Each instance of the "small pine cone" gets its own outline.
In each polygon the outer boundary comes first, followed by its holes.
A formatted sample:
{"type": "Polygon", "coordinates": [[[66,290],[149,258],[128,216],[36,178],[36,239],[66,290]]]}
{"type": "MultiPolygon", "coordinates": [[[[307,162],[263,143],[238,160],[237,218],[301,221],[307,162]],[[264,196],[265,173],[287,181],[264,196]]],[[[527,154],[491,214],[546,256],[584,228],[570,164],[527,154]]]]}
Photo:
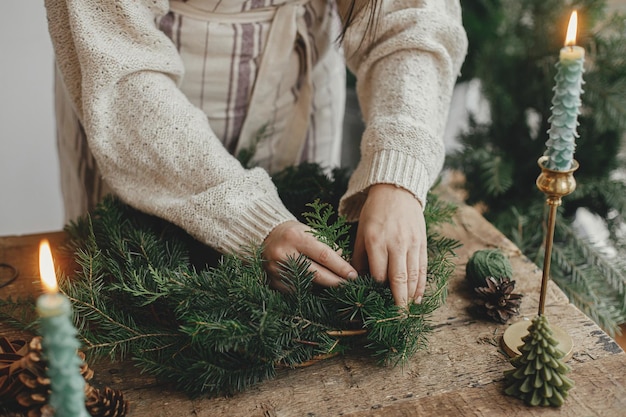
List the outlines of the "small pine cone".
{"type": "Polygon", "coordinates": [[[28,393],[32,387],[36,387],[38,374],[36,370],[34,375],[28,368],[32,367],[30,355],[30,348],[26,341],[21,340],[11,341],[5,338],[0,338],[0,403],[11,409],[15,407],[19,407],[19,399],[22,397],[28,397],[28,393]]]}
{"type": "MultiPolygon", "coordinates": [[[[43,350],[40,336],[36,336],[28,344],[24,341],[16,341],[10,342],[5,338],[0,338],[0,403],[5,404],[11,409],[25,414],[29,417],[50,417],[54,414],[47,404],[50,394],[50,380],[47,376],[47,364],[43,356],[43,350]]],[[[86,381],[92,379],[94,372],[85,361],[85,354],[78,350],[78,354],[82,361],[80,372],[86,381]]]]}
{"type": "Polygon", "coordinates": [[[54,417],[54,410],[51,406],[46,404],[39,409],[39,414],[34,413],[36,412],[30,413],[26,416],[28,417],[54,417]]]}
{"type": "Polygon", "coordinates": [[[46,404],[50,394],[50,382],[46,372],[46,364],[42,357],[41,337],[34,337],[25,347],[25,349],[20,352],[22,355],[20,359],[14,362],[12,366],[14,374],[21,384],[20,392],[15,395],[15,400],[29,416],[37,416],[41,414],[40,408],[46,404]]]}
{"type": "Polygon", "coordinates": [[[487,315],[496,321],[504,324],[513,316],[519,315],[519,309],[523,295],[513,293],[515,282],[506,277],[498,279],[493,277],[487,277],[486,282],[488,287],[479,287],[474,289],[479,296],[477,303],[485,307],[487,315]]]}
{"type": "Polygon", "coordinates": [[[127,413],[129,409],[129,405],[127,400],[125,400],[122,392],[118,390],[114,390],[106,386],[103,391],[97,389],[90,386],[86,391],[86,407],[91,416],[96,417],[124,417],[127,413]]]}
{"type": "MultiPolygon", "coordinates": [[[[32,339],[29,344],[29,349],[30,363],[37,364],[36,367],[37,370],[46,369],[46,365],[45,361],[42,361],[43,357],[43,348],[41,343],[42,339],[40,336],[37,336],[32,339]]],[[[77,354],[81,360],[80,371],[81,374],[86,381],[93,379],[94,372],[88,365],[85,360],[85,354],[81,351],[77,351],[77,354]]]]}

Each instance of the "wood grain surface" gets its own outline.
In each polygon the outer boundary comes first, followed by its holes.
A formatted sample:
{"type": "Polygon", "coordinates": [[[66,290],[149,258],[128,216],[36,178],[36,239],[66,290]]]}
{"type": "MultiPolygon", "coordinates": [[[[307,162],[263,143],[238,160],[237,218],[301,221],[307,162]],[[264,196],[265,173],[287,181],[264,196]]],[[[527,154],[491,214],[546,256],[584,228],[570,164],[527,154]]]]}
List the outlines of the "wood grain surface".
{"type": "MultiPolygon", "coordinates": [[[[102,361],[90,365],[96,370],[93,384],[122,390],[131,403],[131,417],[290,416],[554,416],[626,416],[626,392],[624,385],[626,370],[626,355],[614,341],[593,322],[571,304],[557,286],[550,282],[545,311],[550,323],[560,326],[572,337],[574,345],[573,356],[567,363],[573,368],[569,375],[576,383],[562,408],[534,408],[525,406],[521,401],[503,394],[503,371],[513,369],[500,346],[500,338],[508,326],[489,321],[474,305],[472,292],[464,277],[466,261],[475,250],[498,247],[508,255],[514,270],[516,292],[524,294],[521,315],[515,320],[530,320],[537,314],[541,271],[473,208],[460,204],[453,225],[447,225],[441,233],[459,240],[464,244],[457,252],[455,275],[450,283],[447,303],[434,314],[431,321],[434,329],[429,338],[428,348],[418,353],[404,367],[392,368],[378,366],[373,360],[354,354],[328,359],[306,368],[281,370],[275,379],[261,383],[244,392],[228,397],[206,398],[190,398],[147,375],[141,375],[131,362],[117,363],[102,361]]],[[[20,276],[14,283],[0,289],[0,298],[39,294],[37,248],[41,238],[49,238],[54,249],[62,244],[65,235],[57,232],[39,235],[0,237],[0,262],[9,263],[20,269],[20,276]]],[[[0,336],[25,338],[29,336],[0,323],[0,336]]],[[[67,266],[68,259],[59,261],[67,266]]]]}

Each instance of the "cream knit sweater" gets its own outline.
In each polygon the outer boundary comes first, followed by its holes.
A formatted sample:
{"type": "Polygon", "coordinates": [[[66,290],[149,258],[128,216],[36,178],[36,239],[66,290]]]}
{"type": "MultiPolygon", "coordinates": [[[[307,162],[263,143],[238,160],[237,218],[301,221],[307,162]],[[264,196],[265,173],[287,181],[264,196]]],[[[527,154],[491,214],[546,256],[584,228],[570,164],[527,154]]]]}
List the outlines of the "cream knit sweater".
{"type": "MultiPolygon", "coordinates": [[[[59,70],[76,112],[86,132],[91,150],[107,183],[120,198],[138,209],[166,219],[182,227],[199,240],[222,252],[237,253],[245,246],[260,243],[276,225],[294,218],[281,203],[268,173],[260,168],[245,170],[213,134],[204,113],[189,103],[178,87],[184,68],[175,46],[155,25],[155,21],[169,10],[168,0],[46,0],[49,28],[59,70]]],[[[358,78],[357,91],[366,126],[361,145],[361,160],[340,203],[340,211],[352,221],[357,220],[369,186],[378,183],[390,183],[409,190],[424,204],[427,192],[441,170],[444,157],[443,136],[452,90],[466,51],[467,41],[461,23],[461,12],[458,0],[381,0],[381,13],[374,30],[366,33],[367,13],[361,13],[343,41],[348,65],[358,78]]]]}

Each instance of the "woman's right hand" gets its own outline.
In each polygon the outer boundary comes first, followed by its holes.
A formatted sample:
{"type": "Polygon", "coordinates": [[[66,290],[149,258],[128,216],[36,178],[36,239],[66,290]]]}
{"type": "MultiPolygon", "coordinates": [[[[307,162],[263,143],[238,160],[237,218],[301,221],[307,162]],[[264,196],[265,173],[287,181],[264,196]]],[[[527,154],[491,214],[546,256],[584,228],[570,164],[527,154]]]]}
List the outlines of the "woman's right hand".
{"type": "Polygon", "coordinates": [[[314,283],[326,287],[338,286],[347,279],[353,279],[357,277],[357,271],[337,252],[327,245],[321,242],[310,233],[311,229],[302,223],[291,220],[276,226],[265,239],[262,253],[263,259],[267,262],[265,266],[269,276],[271,287],[281,291],[286,290],[280,279],[280,262],[285,262],[290,255],[295,258],[300,254],[307,256],[312,263],[310,269],[315,272],[314,283]]]}

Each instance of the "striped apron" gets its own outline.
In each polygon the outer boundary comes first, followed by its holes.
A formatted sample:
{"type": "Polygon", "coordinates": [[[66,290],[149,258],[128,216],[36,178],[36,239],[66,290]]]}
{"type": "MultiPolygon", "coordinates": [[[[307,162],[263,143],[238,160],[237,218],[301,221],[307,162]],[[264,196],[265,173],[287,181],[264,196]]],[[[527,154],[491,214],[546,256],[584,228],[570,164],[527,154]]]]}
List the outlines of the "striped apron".
{"type": "MultiPolygon", "coordinates": [[[[214,133],[231,153],[237,155],[243,151],[253,151],[251,165],[265,167],[270,173],[303,161],[313,161],[330,168],[339,166],[345,94],[345,68],[342,50],[336,41],[341,28],[334,0],[170,0],[170,12],[155,22],[176,46],[184,64],[185,71],[180,88],[192,104],[203,110],[214,133]]],[[[65,205],[66,222],[90,211],[110,190],[102,180],[87,144],[84,131],[72,109],[61,82],[56,82],[57,130],[62,188],[65,205]]]]}

